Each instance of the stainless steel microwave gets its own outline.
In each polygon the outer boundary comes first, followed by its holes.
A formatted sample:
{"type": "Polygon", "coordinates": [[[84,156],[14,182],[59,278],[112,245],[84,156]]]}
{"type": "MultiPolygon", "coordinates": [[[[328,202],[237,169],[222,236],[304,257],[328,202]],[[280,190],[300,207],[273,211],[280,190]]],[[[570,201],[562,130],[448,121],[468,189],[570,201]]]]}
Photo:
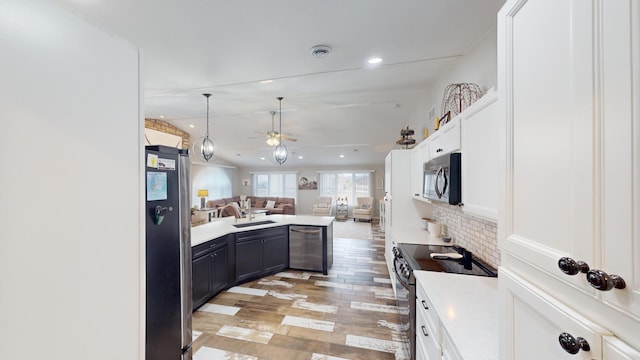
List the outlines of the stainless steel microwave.
{"type": "Polygon", "coordinates": [[[461,153],[452,153],[432,160],[424,164],[424,175],[423,192],[422,196],[427,199],[434,201],[446,202],[452,205],[460,205],[462,201],[461,196],[461,153]]]}

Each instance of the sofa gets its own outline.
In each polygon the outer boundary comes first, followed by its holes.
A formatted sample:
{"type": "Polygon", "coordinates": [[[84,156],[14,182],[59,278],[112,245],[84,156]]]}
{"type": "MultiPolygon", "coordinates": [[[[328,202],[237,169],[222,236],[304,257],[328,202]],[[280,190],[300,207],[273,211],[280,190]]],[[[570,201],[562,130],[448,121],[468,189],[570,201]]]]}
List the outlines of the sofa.
{"type": "MultiPolygon", "coordinates": [[[[259,210],[267,210],[267,214],[276,214],[295,215],[295,199],[286,197],[260,197],[248,196],[246,198],[251,200],[251,208],[259,210]]],[[[228,204],[235,203],[239,205],[241,201],[240,196],[234,196],[229,198],[216,199],[207,201],[205,206],[208,208],[221,208],[228,204]]],[[[226,215],[227,217],[232,215],[226,215]]]]}

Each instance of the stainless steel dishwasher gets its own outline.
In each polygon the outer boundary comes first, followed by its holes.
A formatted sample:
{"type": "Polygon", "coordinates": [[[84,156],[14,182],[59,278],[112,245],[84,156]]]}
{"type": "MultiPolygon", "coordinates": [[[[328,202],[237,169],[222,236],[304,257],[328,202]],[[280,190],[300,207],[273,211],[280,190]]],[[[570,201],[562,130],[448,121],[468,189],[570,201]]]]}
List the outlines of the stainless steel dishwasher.
{"type": "Polygon", "coordinates": [[[289,267],[293,269],[319,271],[323,271],[323,238],[322,227],[312,226],[295,226],[291,225],[289,228],[289,267]]]}

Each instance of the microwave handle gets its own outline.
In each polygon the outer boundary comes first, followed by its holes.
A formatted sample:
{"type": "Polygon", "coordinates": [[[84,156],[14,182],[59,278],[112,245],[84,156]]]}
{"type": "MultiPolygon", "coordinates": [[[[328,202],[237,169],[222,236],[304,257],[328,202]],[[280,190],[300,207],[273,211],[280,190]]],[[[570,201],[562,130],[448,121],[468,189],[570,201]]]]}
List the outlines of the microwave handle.
{"type": "Polygon", "coordinates": [[[436,173],[434,184],[434,189],[438,198],[442,198],[446,189],[447,185],[447,179],[444,173],[444,167],[439,167],[438,171],[436,173]],[[442,191],[439,189],[438,184],[438,179],[442,176],[444,180],[444,185],[442,191]]]}

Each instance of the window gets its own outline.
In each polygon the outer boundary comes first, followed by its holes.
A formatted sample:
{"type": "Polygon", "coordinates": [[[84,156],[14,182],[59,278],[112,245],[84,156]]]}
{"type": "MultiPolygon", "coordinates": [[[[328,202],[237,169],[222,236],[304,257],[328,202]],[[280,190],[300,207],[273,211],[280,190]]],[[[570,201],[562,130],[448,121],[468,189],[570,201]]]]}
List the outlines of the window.
{"type": "Polygon", "coordinates": [[[349,205],[355,205],[357,197],[372,197],[372,187],[373,171],[343,171],[338,172],[321,172],[319,175],[319,196],[331,196],[334,202],[339,198],[347,198],[349,205]]]}
{"type": "Polygon", "coordinates": [[[278,173],[267,172],[263,173],[253,173],[253,195],[263,197],[290,197],[297,200],[297,173],[293,172],[283,173],[278,173]]]}
{"type": "Polygon", "coordinates": [[[232,187],[233,169],[214,166],[203,166],[195,164],[191,166],[191,173],[192,191],[191,202],[194,206],[200,204],[201,199],[197,195],[198,190],[203,189],[208,190],[208,196],[206,200],[218,199],[232,196],[232,187]]]}

